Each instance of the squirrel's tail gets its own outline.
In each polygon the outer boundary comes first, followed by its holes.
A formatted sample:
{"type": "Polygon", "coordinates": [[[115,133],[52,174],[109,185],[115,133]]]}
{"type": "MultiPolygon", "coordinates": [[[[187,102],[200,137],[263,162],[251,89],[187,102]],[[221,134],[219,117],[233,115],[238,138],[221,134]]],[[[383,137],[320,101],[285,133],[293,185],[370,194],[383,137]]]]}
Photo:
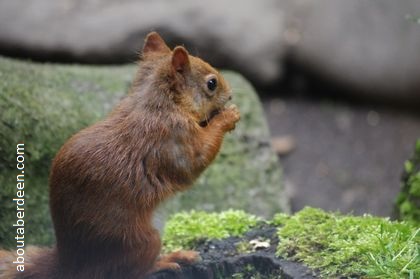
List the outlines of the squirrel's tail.
{"type": "Polygon", "coordinates": [[[16,252],[0,250],[0,279],[44,279],[57,278],[57,259],[56,250],[53,248],[43,248],[32,246],[30,246],[25,249],[25,253],[20,257],[16,256],[16,252]]]}

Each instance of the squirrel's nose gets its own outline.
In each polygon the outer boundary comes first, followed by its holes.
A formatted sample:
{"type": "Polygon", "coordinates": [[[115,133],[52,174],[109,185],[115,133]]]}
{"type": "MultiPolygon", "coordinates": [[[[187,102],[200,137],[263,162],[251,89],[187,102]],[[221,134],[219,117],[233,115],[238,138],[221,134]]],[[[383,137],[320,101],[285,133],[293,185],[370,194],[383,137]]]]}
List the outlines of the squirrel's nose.
{"type": "Polygon", "coordinates": [[[228,99],[229,101],[232,100],[232,95],[229,95],[228,99]]]}

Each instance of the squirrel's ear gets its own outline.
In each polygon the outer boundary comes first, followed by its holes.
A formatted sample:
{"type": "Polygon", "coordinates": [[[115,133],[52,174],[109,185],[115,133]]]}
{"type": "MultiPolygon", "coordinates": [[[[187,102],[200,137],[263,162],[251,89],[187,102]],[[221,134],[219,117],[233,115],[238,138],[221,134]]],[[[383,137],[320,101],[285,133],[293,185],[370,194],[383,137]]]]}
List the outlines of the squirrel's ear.
{"type": "Polygon", "coordinates": [[[150,32],[146,37],[145,42],[143,48],[143,53],[145,54],[151,52],[170,52],[169,48],[164,41],[157,32],[150,32]]]}
{"type": "Polygon", "coordinates": [[[175,71],[178,72],[182,73],[186,71],[190,68],[189,54],[185,48],[181,46],[177,46],[173,51],[172,58],[172,66],[175,71]]]}

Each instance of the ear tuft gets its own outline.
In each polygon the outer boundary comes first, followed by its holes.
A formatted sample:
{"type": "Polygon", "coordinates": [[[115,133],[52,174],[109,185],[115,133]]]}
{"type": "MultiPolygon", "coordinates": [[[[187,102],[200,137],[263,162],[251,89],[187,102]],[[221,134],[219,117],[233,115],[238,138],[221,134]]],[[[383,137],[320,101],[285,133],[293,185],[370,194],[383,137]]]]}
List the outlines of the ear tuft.
{"type": "Polygon", "coordinates": [[[172,58],[172,66],[175,71],[178,72],[182,73],[188,70],[189,70],[190,66],[189,56],[188,52],[185,48],[181,46],[177,46],[173,51],[172,58]]]}
{"type": "Polygon", "coordinates": [[[166,53],[170,52],[170,50],[168,46],[167,46],[165,42],[157,32],[151,32],[146,36],[145,41],[143,48],[143,52],[144,54],[152,52],[162,52],[166,53]]]}

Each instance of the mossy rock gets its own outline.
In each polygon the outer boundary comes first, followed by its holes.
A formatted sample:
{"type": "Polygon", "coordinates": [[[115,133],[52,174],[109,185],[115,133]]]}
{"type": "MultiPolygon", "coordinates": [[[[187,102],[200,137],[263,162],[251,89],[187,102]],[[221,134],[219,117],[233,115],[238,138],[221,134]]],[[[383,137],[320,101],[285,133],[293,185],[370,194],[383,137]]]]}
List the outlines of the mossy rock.
{"type": "MultiPolygon", "coordinates": [[[[26,244],[53,244],[53,235],[48,206],[48,175],[51,161],[58,149],[72,134],[104,117],[118,101],[127,93],[136,70],[136,65],[98,67],[90,66],[43,64],[14,60],[0,57],[0,193],[0,247],[11,247],[16,245],[14,237],[16,233],[12,226],[16,219],[16,203],[11,201],[16,195],[16,180],[21,171],[16,169],[16,147],[18,143],[25,143],[25,228],[26,244]]],[[[216,161],[197,182],[193,190],[179,196],[165,206],[171,213],[183,209],[196,209],[219,210],[230,208],[246,208],[253,213],[267,216],[278,210],[288,211],[287,199],[284,194],[278,162],[270,147],[268,130],[257,95],[249,83],[236,73],[224,72],[225,76],[234,89],[234,101],[242,111],[242,118],[235,131],[226,136],[222,149],[216,161]]]]}
{"type": "Polygon", "coordinates": [[[405,163],[405,165],[402,183],[402,188],[397,198],[396,205],[396,213],[399,219],[409,221],[414,223],[420,226],[420,138],[416,144],[415,152],[413,157],[405,163]]]}
{"type": "Polygon", "coordinates": [[[180,276],[169,272],[161,272],[150,277],[154,279],[173,278],[318,278],[420,278],[420,228],[409,222],[391,221],[387,218],[376,217],[368,215],[360,216],[346,215],[336,212],[326,212],[320,209],[307,207],[291,216],[280,212],[268,221],[242,211],[229,211],[218,213],[194,212],[174,214],[166,225],[163,237],[164,250],[191,249],[199,251],[203,261],[189,266],[184,266],[180,276]],[[255,276],[248,276],[250,271],[255,276]],[[213,276],[219,273],[220,277],[213,276]]]}

